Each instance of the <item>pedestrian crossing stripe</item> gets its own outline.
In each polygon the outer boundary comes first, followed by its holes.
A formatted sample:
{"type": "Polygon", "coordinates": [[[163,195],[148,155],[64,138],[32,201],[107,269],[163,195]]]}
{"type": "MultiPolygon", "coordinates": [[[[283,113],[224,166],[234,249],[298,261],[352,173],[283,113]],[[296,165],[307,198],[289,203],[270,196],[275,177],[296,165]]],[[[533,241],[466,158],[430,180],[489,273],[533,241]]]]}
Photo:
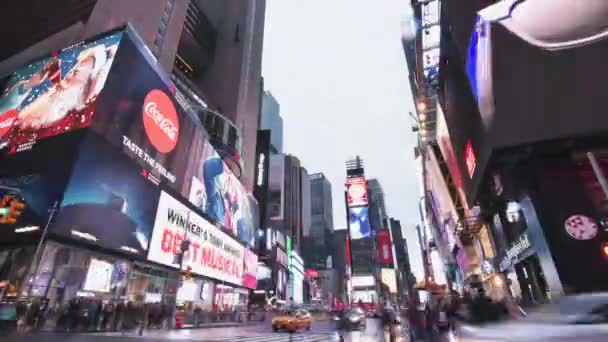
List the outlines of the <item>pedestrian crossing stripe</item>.
{"type": "Polygon", "coordinates": [[[319,333],[294,334],[286,333],[273,333],[269,334],[254,336],[246,336],[232,337],[213,341],[216,342],[277,342],[325,342],[334,341],[331,334],[319,333]]]}

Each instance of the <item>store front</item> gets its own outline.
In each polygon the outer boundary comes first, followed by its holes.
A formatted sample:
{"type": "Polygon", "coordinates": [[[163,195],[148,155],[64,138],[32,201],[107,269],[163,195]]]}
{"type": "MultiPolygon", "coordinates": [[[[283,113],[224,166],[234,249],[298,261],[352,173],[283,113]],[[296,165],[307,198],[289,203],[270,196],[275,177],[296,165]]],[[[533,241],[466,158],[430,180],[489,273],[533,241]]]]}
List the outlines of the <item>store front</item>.
{"type": "Polygon", "coordinates": [[[196,327],[201,324],[213,322],[217,321],[217,315],[214,304],[215,290],[215,281],[208,279],[196,278],[184,279],[177,291],[176,304],[179,311],[183,312],[183,327],[196,327]]]}

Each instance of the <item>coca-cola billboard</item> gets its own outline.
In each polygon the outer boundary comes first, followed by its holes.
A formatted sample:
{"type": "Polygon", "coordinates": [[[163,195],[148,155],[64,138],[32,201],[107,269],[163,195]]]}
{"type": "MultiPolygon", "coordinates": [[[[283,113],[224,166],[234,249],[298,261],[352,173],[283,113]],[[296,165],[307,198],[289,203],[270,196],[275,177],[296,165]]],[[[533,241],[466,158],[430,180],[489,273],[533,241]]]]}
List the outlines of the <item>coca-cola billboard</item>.
{"type": "Polygon", "coordinates": [[[143,107],[143,122],[146,133],[150,141],[159,152],[166,153],[171,152],[175,147],[179,138],[179,123],[174,105],[170,97],[164,91],[157,89],[153,89],[145,96],[143,107]]]}

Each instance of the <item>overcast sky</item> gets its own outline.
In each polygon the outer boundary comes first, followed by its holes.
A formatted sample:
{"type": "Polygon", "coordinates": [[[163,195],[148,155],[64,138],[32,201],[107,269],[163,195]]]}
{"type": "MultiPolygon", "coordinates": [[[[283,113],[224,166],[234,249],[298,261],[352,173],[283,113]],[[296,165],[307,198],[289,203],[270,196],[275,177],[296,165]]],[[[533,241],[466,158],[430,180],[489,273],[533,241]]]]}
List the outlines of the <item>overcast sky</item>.
{"type": "Polygon", "coordinates": [[[419,219],[418,209],[419,191],[418,167],[413,155],[415,141],[408,112],[415,110],[408,81],[408,73],[401,41],[401,22],[408,18],[408,0],[267,0],[263,63],[265,86],[278,100],[284,120],[284,152],[298,157],[309,173],[323,172],[333,184],[334,224],[337,229],[346,227],[344,200],[345,160],[358,154],[364,159],[366,177],[379,179],[385,191],[388,215],[400,220],[407,238],[413,271],[420,280],[422,269],[415,226],[419,219]]]}

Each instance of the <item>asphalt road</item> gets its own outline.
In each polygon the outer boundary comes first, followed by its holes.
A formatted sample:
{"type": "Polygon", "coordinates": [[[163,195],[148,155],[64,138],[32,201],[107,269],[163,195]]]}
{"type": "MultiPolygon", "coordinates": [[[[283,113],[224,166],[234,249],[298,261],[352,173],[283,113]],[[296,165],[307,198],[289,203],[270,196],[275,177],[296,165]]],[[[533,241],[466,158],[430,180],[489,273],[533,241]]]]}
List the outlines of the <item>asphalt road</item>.
{"type": "Polygon", "coordinates": [[[153,330],[147,331],[140,337],[134,332],[125,334],[119,333],[81,334],[63,334],[55,333],[20,336],[2,339],[3,342],[79,342],[83,341],[90,342],[139,342],[148,341],[152,342],[174,340],[182,341],[229,342],[323,342],[340,341],[340,335],[345,342],[385,342],[384,331],[381,321],[376,319],[368,319],[366,331],[337,331],[335,321],[325,321],[315,322],[310,331],[302,330],[292,334],[285,332],[273,332],[269,321],[254,325],[245,325],[237,327],[205,328],[198,329],[166,330],[153,330]]]}

